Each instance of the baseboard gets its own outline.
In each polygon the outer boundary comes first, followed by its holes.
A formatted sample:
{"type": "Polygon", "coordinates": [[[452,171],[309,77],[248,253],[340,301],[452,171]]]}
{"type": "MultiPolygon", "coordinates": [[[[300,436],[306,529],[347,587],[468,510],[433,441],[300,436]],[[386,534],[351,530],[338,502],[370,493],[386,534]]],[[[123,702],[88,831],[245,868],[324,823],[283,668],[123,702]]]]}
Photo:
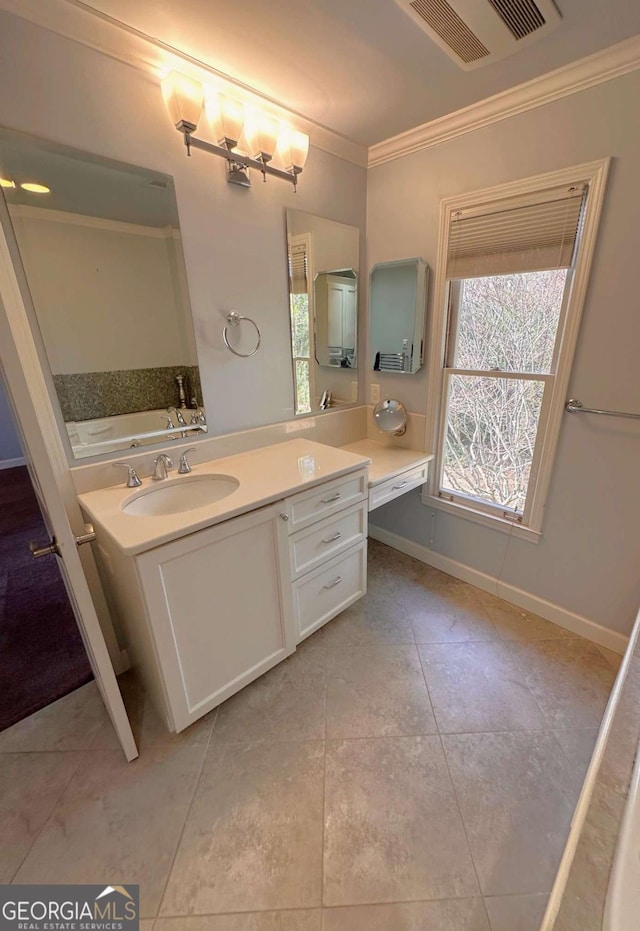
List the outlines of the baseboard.
{"type": "Polygon", "coordinates": [[[414,558],[485,591],[492,593],[514,605],[548,620],[599,645],[622,655],[626,649],[628,637],[604,627],[596,622],[484,573],[436,552],[415,542],[369,523],[369,536],[414,558]]]}
{"type": "Polygon", "coordinates": [[[11,458],[13,459],[0,460],[0,470],[9,469],[16,467],[23,466],[27,463],[24,457],[11,458]]]}

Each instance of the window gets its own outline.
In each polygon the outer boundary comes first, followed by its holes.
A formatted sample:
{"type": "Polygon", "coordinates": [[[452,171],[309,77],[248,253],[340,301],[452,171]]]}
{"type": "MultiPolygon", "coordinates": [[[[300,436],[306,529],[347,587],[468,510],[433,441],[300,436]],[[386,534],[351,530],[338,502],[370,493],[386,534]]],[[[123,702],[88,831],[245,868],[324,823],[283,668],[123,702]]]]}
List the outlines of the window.
{"type": "Polygon", "coordinates": [[[488,523],[525,528],[524,534],[539,533],[561,417],[607,167],[604,163],[554,175],[559,183],[548,184],[549,177],[443,202],[443,239],[437,289],[444,310],[436,323],[434,344],[440,347],[439,359],[431,371],[431,408],[429,419],[437,455],[428,494],[422,499],[488,523]]]}
{"type": "Polygon", "coordinates": [[[310,361],[314,358],[313,347],[313,332],[309,292],[310,286],[310,271],[309,266],[310,244],[309,238],[306,234],[291,238],[289,261],[291,331],[295,402],[295,413],[310,413],[313,394],[313,368],[310,361]]]}

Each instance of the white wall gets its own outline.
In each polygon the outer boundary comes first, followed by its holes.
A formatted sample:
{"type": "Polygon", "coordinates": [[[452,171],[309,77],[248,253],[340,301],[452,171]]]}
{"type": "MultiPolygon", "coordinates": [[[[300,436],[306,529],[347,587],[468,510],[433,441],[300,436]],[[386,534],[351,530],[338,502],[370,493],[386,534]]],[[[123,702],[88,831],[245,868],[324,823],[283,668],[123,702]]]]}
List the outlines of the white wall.
{"type": "MultiPolygon", "coordinates": [[[[435,269],[440,198],[612,155],[614,159],[570,386],[570,395],[581,398],[586,405],[640,412],[640,312],[638,304],[638,236],[635,232],[640,212],[640,126],[635,116],[640,92],[640,73],[636,73],[370,170],[368,185],[368,264],[420,254],[435,269]]],[[[536,545],[423,506],[416,494],[406,495],[372,515],[376,523],[451,558],[615,630],[628,633],[640,599],[640,496],[638,478],[640,458],[640,426],[638,422],[565,414],[540,542],[536,545]]],[[[427,373],[425,369],[411,378],[374,373],[385,395],[398,396],[413,411],[426,411],[427,373]]]]}
{"type": "Polygon", "coordinates": [[[313,148],[295,194],[291,185],[274,179],[255,181],[250,191],[226,184],[224,162],[198,151],[188,160],[181,137],[171,126],[157,82],[143,73],[4,13],[0,13],[0,86],[12,89],[0,98],[0,124],[95,153],[171,174],[175,182],[204,399],[212,433],[222,433],[286,419],[293,413],[284,216],[285,207],[304,210],[364,229],[366,170],[313,148]],[[226,350],[221,339],[225,313],[232,309],[255,318],[264,334],[261,349],[252,359],[238,359],[226,350]]]}
{"type": "Polygon", "coordinates": [[[24,208],[10,206],[10,213],[51,369],[54,374],[114,371],[177,365],[194,364],[189,337],[191,322],[181,304],[180,283],[176,275],[175,244],[171,232],[41,209],[24,208]]]}

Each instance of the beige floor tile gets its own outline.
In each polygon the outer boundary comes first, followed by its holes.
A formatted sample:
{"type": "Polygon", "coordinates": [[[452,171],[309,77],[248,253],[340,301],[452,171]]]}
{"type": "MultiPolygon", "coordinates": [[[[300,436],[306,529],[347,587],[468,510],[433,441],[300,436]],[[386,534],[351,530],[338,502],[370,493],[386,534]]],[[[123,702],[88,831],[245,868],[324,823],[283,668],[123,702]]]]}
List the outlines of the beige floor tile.
{"type": "Polygon", "coordinates": [[[549,732],[522,732],[499,734],[447,735],[442,738],[482,890],[488,896],[550,892],[567,836],[575,803],[574,788],[566,758],[561,754],[555,737],[549,732]]]}
{"type": "Polygon", "coordinates": [[[625,681],[607,743],[607,749],[598,776],[600,781],[606,786],[626,798],[633,772],[634,754],[629,750],[637,748],[640,737],[640,717],[638,713],[640,706],[640,658],[635,656],[631,658],[625,681]]]}
{"type": "Polygon", "coordinates": [[[566,730],[557,730],[553,732],[570,762],[570,770],[575,776],[577,795],[581,789],[591,759],[599,731],[597,727],[577,728],[566,730]]]}
{"type": "Polygon", "coordinates": [[[442,582],[438,588],[432,588],[431,578],[427,577],[418,583],[408,584],[402,592],[402,597],[417,643],[438,643],[499,640],[499,634],[491,622],[485,609],[470,586],[456,580],[442,582]]]}
{"type": "Polygon", "coordinates": [[[141,919],[139,923],[140,931],[153,931],[154,927],[155,921],[154,919],[141,919]]]}
{"type": "Polygon", "coordinates": [[[9,883],[31,847],[63,793],[84,756],[83,752],[5,754],[0,761],[0,883],[9,883]]]}
{"type": "Polygon", "coordinates": [[[94,682],[90,682],[64,697],[0,733],[0,753],[15,752],[78,750],[88,749],[99,731],[107,724],[111,727],[104,705],[94,682]]]}
{"type": "Polygon", "coordinates": [[[477,894],[478,887],[439,737],[406,737],[327,742],[325,806],[324,905],[339,905],[472,896],[477,894]]]}
{"type": "Polygon", "coordinates": [[[583,639],[565,640],[510,641],[509,648],[520,663],[526,683],[552,728],[561,729],[599,726],[615,676],[614,671],[595,645],[583,639]]]}
{"type": "Polygon", "coordinates": [[[490,931],[484,907],[481,898],[470,899],[448,900],[377,905],[328,908],[324,909],[324,918],[323,931],[490,931]]]}
{"type": "Polygon", "coordinates": [[[530,895],[518,896],[512,896],[490,897],[485,900],[491,924],[491,931],[539,931],[547,905],[548,895],[530,895]]]}
{"type": "Polygon", "coordinates": [[[304,641],[293,655],[239,692],[221,705],[215,728],[216,739],[231,742],[249,742],[257,740],[290,740],[325,739],[325,691],[326,677],[324,648],[318,649],[315,642],[304,641]]]}
{"type": "Polygon", "coordinates": [[[386,646],[329,648],[327,656],[327,738],[351,738],[435,734],[437,729],[416,647],[412,645],[390,645],[386,646]]]}
{"type": "Polygon", "coordinates": [[[320,909],[310,910],[300,910],[295,909],[284,911],[271,911],[226,915],[171,918],[158,918],[153,931],[322,931],[322,913],[320,909]]]}
{"type": "Polygon", "coordinates": [[[400,598],[387,595],[383,597],[369,594],[325,625],[317,635],[327,647],[396,644],[414,644],[414,636],[406,611],[400,598]]]}
{"type": "MultiPolygon", "coordinates": [[[[169,731],[166,724],[151,702],[146,696],[142,685],[134,672],[130,670],[117,680],[120,688],[135,739],[139,750],[154,746],[169,746],[182,743],[206,749],[219,709],[214,709],[208,714],[177,735],[169,731]]],[[[120,745],[110,721],[106,720],[99,729],[91,745],[91,749],[117,749],[120,745]]]]}
{"type": "Polygon", "coordinates": [[[624,656],[597,644],[597,649],[600,651],[610,664],[616,673],[618,672],[624,656]]]}
{"type": "Polygon", "coordinates": [[[501,638],[507,640],[536,640],[559,639],[576,639],[576,635],[569,631],[545,619],[499,599],[495,599],[495,603],[484,602],[486,610],[492,622],[498,631],[501,638]]]}
{"type": "Polygon", "coordinates": [[[321,742],[287,742],[238,745],[217,742],[214,734],[200,782],[178,851],[161,909],[161,915],[209,914],[242,911],[316,907],[321,903],[323,776],[324,747],[321,742]]]}
{"type": "Polygon", "coordinates": [[[566,888],[554,926],[557,931],[603,931],[603,914],[616,844],[624,811],[625,801],[615,792],[597,782],[570,870],[566,888]]]}
{"type": "Polygon", "coordinates": [[[203,750],[186,746],[168,748],[149,748],[133,763],[126,763],[121,751],[90,751],[74,776],[63,799],[55,810],[15,878],[18,883],[98,883],[117,877],[123,882],[140,884],[142,918],[155,916],[202,763],[203,750]]]}
{"type": "Polygon", "coordinates": [[[422,645],[418,647],[440,733],[461,733],[487,731],[533,730],[545,728],[546,722],[524,681],[520,667],[502,642],[468,642],[464,643],[422,645]]]}

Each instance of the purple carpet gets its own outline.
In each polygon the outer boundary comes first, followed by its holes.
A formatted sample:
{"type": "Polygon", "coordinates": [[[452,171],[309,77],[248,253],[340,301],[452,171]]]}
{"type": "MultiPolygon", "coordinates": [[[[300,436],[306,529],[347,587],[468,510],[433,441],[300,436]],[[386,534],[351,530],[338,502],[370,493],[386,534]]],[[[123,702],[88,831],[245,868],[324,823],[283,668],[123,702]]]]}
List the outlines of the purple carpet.
{"type": "Polygon", "coordinates": [[[57,558],[53,556],[34,560],[28,546],[30,540],[45,545],[48,537],[26,467],[0,470],[0,730],[4,729],[79,687],[93,678],[89,663],[59,570],[57,558]]]}

